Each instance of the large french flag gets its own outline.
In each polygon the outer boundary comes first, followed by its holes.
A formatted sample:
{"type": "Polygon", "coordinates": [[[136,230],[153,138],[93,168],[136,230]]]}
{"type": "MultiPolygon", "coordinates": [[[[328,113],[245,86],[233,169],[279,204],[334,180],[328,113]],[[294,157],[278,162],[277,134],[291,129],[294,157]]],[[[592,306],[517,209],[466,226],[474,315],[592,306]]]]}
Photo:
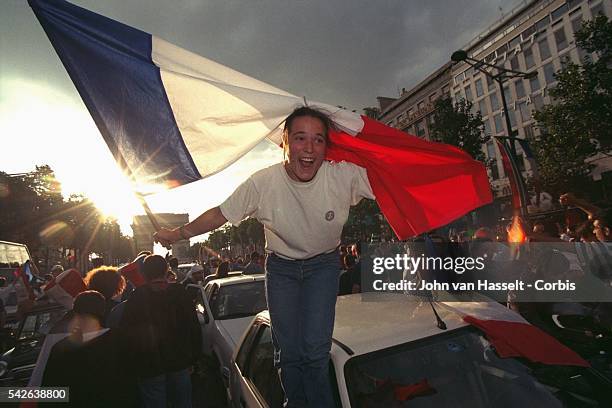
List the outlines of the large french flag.
{"type": "Polygon", "coordinates": [[[484,166],[459,149],[447,145],[427,142],[359,115],[325,104],[309,101],[173,45],[159,38],[60,0],[28,0],[63,63],[107,144],[119,163],[139,181],[163,183],[170,187],[192,182],[220,171],[241,157],[264,139],[280,145],[284,118],[296,108],[305,104],[328,112],[339,129],[331,135],[332,146],[328,153],[328,160],[347,160],[365,168],[380,207],[399,238],[403,239],[443,225],[473,209],[491,201],[492,197],[484,166]]]}

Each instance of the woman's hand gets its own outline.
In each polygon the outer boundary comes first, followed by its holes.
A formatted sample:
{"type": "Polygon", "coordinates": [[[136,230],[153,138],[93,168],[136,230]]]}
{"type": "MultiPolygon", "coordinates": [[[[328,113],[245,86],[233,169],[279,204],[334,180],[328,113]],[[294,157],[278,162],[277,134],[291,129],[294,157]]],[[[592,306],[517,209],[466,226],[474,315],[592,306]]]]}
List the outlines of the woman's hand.
{"type": "Polygon", "coordinates": [[[170,230],[170,229],[163,228],[153,234],[154,241],[159,243],[166,248],[170,249],[171,244],[180,240],[183,239],[178,228],[170,230]]]}

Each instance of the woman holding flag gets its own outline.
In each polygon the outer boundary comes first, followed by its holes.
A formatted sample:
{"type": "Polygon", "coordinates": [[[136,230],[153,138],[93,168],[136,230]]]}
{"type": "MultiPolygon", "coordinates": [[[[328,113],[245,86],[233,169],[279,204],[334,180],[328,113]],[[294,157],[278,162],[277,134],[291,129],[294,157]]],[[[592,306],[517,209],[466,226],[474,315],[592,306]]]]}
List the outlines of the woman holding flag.
{"type": "Polygon", "coordinates": [[[285,122],[283,141],[286,160],[256,173],[246,181],[221,205],[207,211],[191,222],[173,230],[161,229],[154,238],[163,245],[205,233],[219,227],[229,221],[234,225],[248,217],[255,217],[264,225],[266,240],[266,289],[275,349],[275,363],[279,370],[287,406],[334,407],[328,371],[340,266],[337,251],[343,226],[348,217],[349,207],[358,203],[363,198],[375,198],[364,169],[348,162],[332,163],[325,160],[332,123],[328,116],[322,112],[308,107],[300,107],[288,116],[285,122]]]}

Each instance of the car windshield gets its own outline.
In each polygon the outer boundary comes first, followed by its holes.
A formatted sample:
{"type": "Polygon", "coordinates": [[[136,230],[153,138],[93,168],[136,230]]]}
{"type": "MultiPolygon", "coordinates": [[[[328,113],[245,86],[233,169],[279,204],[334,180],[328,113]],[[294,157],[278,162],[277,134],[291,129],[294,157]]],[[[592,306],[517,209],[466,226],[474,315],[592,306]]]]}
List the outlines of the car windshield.
{"type": "Polygon", "coordinates": [[[264,281],[249,281],[247,282],[221,286],[219,290],[214,294],[210,302],[212,313],[215,320],[224,320],[252,316],[267,308],[264,281]]]}
{"type": "Polygon", "coordinates": [[[352,406],[389,407],[410,400],[409,407],[503,407],[532,406],[557,407],[581,405],[588,406],[599,406],[594,398],[599,392],[585,376],[580,374],[582,369],[570,367],[545,368],[549,374],[542,376],[515,358],[499,358],[491,344],[474,328],[465,328],[416,343],[410,343],[352,358],[345,366],[345,375],[352,406]],[[564,385],[562,389],[552,381],[551,369],[560,370],[555,381],[564,385]]]}
{"type": "Polygon", "coordinates": [[[26,316],[23,322],[18,338],[21,340],[25,340],[31,338],[45,336],[48,332],[53,324],[62,318],[66,314],[66,310],[61,308],[56,308],[37,313],[33,313],[26,316]]]}

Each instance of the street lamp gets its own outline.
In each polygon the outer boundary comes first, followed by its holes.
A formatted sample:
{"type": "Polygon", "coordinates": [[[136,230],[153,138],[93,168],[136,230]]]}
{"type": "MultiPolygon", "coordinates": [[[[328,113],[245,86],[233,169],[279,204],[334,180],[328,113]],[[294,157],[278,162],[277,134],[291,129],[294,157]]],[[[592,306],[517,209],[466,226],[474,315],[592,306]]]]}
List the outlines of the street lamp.
{"type": "Polygon", "coordinates": [[[526,188],[522,175],[517,165],[517,155],[515,141],[516,137],[512,133],[512,126],[510,120],[503,84],[506,79],[518,78],[529,79],[533,78],[537,76],[537,71],[525,72],[519,71],[488,63],[482,60],[478,60],[468,56],[467,50],[457,50],[451,56],[451,61],[454,63],[464,62],[481,72],[495,81],[498,85],[500,90],[502,102],[502,107],[505,118],[505,123],[507,134],[504,142],[509,148],[511,159],[516,170],[517,185],[522,203],[521,208],[522,215],[525,217],[527,214],[526,188]],[[495,73],[487,71],[482,67],[487,67],[495,69],[495,73]]]}

